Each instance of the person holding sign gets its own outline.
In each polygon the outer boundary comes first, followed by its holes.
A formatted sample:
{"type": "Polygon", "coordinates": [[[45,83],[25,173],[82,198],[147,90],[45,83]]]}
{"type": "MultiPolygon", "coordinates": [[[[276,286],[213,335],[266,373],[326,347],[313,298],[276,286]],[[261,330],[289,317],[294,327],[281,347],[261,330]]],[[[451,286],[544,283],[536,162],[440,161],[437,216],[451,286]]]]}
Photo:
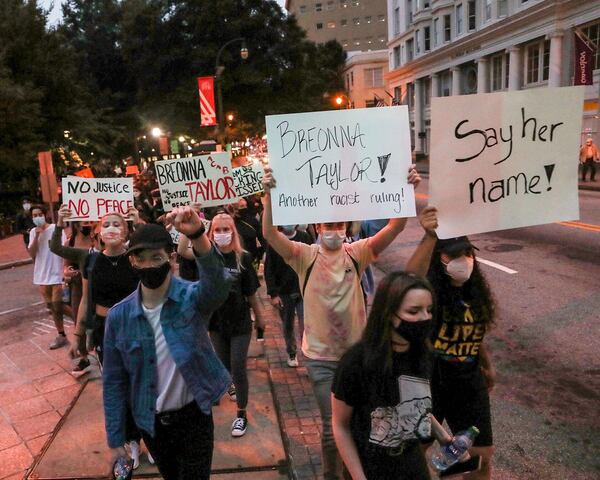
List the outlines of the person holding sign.
{"type": "MultiPolygon", "coordinates": [[[[270,168],[266,168],[263,183],[265,193],[264,200],[263,231],[265,239],[282,258],[295,270],[299,277],[299,283],[304,300],[305,318],[305,328],[302,345],[302,352],[306,358],[305,362],[321,414],[323,424],[322,447],[324,476],[327,480],[340,478],[341,464],[334,440],[331,421],[331,388],[335,371],[340,358],[361,337],[366,321],[366,312],[364,298],[360,284],[361,276],[365,270],[405,227],[407,218],[392,218],[384,228],[372,237],[349,244],[345,243],[347,222],[325,223],[316,225],[321,238],[321,244],[308,245],[290,240],[273,225],[271,201],[271,190],[277,186],[270,168]]],[[[408,182],[416,186],[421,180],[413,165],[409,169],[408,182]]]]}
{"type": "Polygon", "coordinates": [[[431,339],[434,356],[433,371],[431,383],[434,416],[442,423],[445,419],[454,433],[475,425],[480,431],[470,452],[483,458],[481,468],[469,478],[489,479],[491,475],[491,458],[494,452],[491,421],[489,392],[495,385],[495,372],[488,351],[483,342],[494,321],[495,305],[488,285],[475,260],[475,248],[466,236],[441,240],[436,238],[437,210],[431,206],[424,209],[419,217],[426,234],[406,266],[406,270],[422,276],[427,275],[434,288],[437,300],[437,307],[434,316],[434,327],[431,339]]]}

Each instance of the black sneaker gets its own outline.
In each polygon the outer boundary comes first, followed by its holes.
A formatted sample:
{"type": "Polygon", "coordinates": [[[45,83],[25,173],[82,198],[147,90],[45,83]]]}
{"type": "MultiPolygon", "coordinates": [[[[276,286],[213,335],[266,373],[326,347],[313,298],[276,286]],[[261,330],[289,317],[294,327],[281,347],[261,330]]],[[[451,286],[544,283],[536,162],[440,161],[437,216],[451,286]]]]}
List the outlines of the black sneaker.
{"type": "Polygon", "coordinates": [[[72,369],[71,374],[76,377],[82,376],[83,375],[87,373],[91,370],[91,365],[88,359],[86,358],[81,358],[75,367],[72,369]]]}
{"type": "Polygon", "coordinates": [[[232,428],[231,435],[234,437],[240,437],[244,435],[246,431],[248,422],[247,423],[247,418],[244,416],[239,417],[235,418],[232,424],[232,428]]]}
{"type": "Polygon", "coordinates": [[[228,391],[229,396],[231,401],[235,402],[237,400],[236,393],[236,389],[234,384],[232,383],[229,388],[228,391]]]}

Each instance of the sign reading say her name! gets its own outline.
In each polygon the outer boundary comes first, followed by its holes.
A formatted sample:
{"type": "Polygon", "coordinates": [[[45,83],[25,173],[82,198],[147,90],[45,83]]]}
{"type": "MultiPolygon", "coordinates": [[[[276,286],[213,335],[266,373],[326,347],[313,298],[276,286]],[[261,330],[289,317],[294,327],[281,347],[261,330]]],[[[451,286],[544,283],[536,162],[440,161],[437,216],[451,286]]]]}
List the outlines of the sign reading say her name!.
{"type": "Polygon", "coordinates": [[[264,172],[262,165],[252,163],[252,164],[241,166],[233,169],[234,187],[238,196],[241,197],[249,196],[254,194],[263,192],[262,179],[264,172]]]}
{"type": "Polygon", "coordinates": [[[443,238],[528,226],[579,218],[577,175],[577,165],[582,119],[583,87],[565,87],[561,88],[543,88],[513,92],[433,98],[431,110],[430,203],[438,209],[438,237],[443,238]]]}
{"type": "Polygon", "coordinates": [[[236,202],[238,198],[235,190],[229,153],[224,152],[207,155],[160,161],[155,162],[156,175],[160,190],[164,211],[170,211],[176,207],[189,205],[191,203],[199,203],[203,207],[217,206],[236,202]]]}
{"type": "Polygon", "coordinates": [[[416,215],[413,186],[407,183],[408,170],[411,163],[408,111],[406,106],[393,107],[343,110],[270,116],[266,117],[267,133],[270,163],[278,186],[271,192],[273,219],[275,225],[407,217],[416,215]]]}
{"type": "Polygon", "coordinates": [[[63,202],[72,212],[71,221],[83,220],[96,221],[106,214],[111,213],[117,213],[126,216],[129,208],[133,207],[133,178],[88,178],[73,176],[62,178],[62,188],[63,202]]]}

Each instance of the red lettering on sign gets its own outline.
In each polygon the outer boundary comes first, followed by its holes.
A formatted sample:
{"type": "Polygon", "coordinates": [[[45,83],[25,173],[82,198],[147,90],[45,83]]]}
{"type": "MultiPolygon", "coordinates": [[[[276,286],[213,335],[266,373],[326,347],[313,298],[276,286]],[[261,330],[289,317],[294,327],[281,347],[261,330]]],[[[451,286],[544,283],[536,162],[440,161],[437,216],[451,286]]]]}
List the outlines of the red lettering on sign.
{"type": "Polygon", "coordinates": [[[68,202],[68,208],[74,212],[74,217],[85,218],[89,217],[90,210],[88,201],[84,199],[78,199],[77,202],[70,200],[68,202]]]}
{"type": "Polygon", "coordinates": [[[188,182],[185,184],[188,189],[189,196],[192,203],[205,203],[211,201],[215,201],[226,200],[236,198],[236,193],[234,187],[234,182],[232,177],[225,177],[214,180],[210,179],[199,181],[188,182]]]}
{"type": "Polygon", "coordinates": [[[133,202],[130,200],[124,200],[108,199],[98,198],[97,203],[98,216],[101,217],[108,213],[118,213],[124,216],[126,216],[129,209],[133,206],[133,202]]]}

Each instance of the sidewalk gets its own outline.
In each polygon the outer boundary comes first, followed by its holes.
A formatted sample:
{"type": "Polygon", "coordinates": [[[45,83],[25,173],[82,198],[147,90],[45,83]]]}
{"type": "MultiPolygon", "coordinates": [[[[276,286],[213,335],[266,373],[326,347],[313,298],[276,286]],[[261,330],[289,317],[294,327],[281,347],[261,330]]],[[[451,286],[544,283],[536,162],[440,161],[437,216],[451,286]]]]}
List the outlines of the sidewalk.
{"type": "Polygon", "coordinates": [[[23,241],[22,235],[18,234],[1,239],[0,240],[0,270],[30,263],[33,262],[27,251],[23,241]]]}

